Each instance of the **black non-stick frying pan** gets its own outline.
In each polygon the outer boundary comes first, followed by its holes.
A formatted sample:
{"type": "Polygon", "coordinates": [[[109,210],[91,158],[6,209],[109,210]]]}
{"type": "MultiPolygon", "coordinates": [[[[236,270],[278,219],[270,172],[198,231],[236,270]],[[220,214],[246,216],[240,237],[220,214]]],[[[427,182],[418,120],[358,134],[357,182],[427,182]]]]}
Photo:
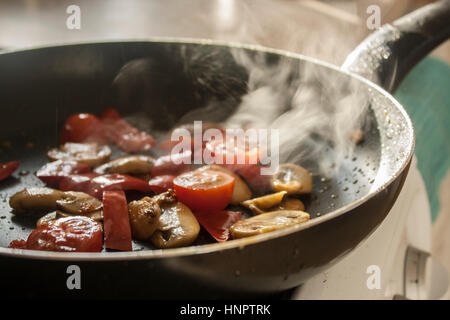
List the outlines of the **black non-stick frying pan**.
{"type": "MultiPolygon", "coordinates": [[[[450,35],[450,1],[443,1],[428,6],[374,33],[350,55],[343,67],[339,68],[299,55],[259,47],[203,41],[158,39],[142,42],[119,42],[76,44],[4,53],[0,55],[0,99],[2,115],[0,119],[0,135],[2,142],[0,161],[22,160],[21,170],[28,171],[1,182],[0,226],[0,283],[2,294],[19,297],[160,298],[204,298],[268,296],[298,286],[311,276],[328,268],[352,250],[382,222],[397,198],[407,174],[414,148],[414,133],[412,123],[402,106],[384,89],[393,90],[410,68],[433,48],[450,35]],[[306,199],[312,219],[307,223],[262,235],[221,243],[203,243],[180,249],[153,250],[141,244],[136,245],[143,250],[128,252],[77,253],[41,252],[6,248],[11,240],[25,239],[36,224],[33,219],[14,216],[8,204],[9,196],[27,186],[42,185],[32,173],[46,162],[45,153],[48,147],[57,145],[59,131],[64,120],[74,112],[99,113],[105,107],[115,107],[124,115],[137,114],[151,120],[153,130],[168,130],[188,111],[214,102],[230,114],[247,91],[248,71],[234,59],[240,53],[271,66],[288,65],[291,71],[283,80],[295,85],[302,85],[302,70],[313,70],[312,74],[327,74],[326,78],[309,78],[307,85],[316,87],[317,99],[326,102],[341,98],[328,87],[339,82],[342,94],[357,94],[345,87],[365,93],[370,106],[364,129],[364,142],[342,161],[331,179],[315,178],[313,196],[306,199]],[[81,271],[81,290],[69,290],[66,285],[69,265],[78,265],[81,271]],[[123,68],[137,62],[133,68],[123,68]]],[[[285,108],[289,108],[292,91],[286,90],[285,108]]],[[[332,156],[333,144],[319,156],[332,156]]]]}

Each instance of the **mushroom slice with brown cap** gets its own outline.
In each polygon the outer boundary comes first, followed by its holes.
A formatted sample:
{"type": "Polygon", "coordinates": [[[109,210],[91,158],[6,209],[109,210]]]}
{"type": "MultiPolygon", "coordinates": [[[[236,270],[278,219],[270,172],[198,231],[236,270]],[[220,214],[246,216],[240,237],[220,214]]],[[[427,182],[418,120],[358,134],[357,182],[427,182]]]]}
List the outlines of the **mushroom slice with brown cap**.
{"type": "Polygon", "coordinates": [[[110,161],[101,165],[94,169],[94,172],[101,174],[117,173],[121,174],[138,175],[142,175],[149,174],[152,170],[155,159],[149,156],[143,155],[131,155],[127,156],[124,156],[110,161]]]}
{"type": "Polygon", "coordinates": [[[14,213],[35,212],[49,211],[57,209],[57,200],[64,198],[64,192],[55,189],[44,187],[30,187],[18,192],[11,197],[9,201],[10,207],[14,209],[14,213]]]}
{"type": "Polygon", "coordinates": [[[92,167],[97,166],[109,160],[111,154],[111,150],[108,146],[104,145],[100,145],[96,143],[70,143],[68,142],[58,148],[54,148],[48,151],[47,156],[51,161],[60,160],[73,160],[79,162],[84,163],[92,167]]]}
{"type": "Polygon", "coordinates": [[[236,174],[230,170],[218,165],[208,165],[197,169],[200,170],[211,170],[223,172],[230,175],[235,179],[234,184],[232,198],[230,204],[237,205],[244,201],[251,199],[252,193],[250,189],[246,183],[236,174]]]}
{"type": "Polygon", "coordinates": [[[240,204],[249,209],[255,214],[260,214],[275,206],[279,205],[282,202],[283,198],[287,193],[286,191],[281,191],[279,192],[255,198],[241,202],[242,203],[240,204]]]}
{"type": "Polygon", "coordinates": [[[312,192],[312,176],[306,169],[299,165],[288,163],[280,165],[276,172],[273,176],[271,182],[272,189],[275,191],[285,191],[289,194],[306,194],[312,192]]]}
{"type": "Polygon", "coordinates": [[[197,220],[189,208],[181,202],[176,202],[169,204],[165,204],[161,206],[162,214],[159,219],[159,224],[158,228],[151,237],[151,241],[154,246],[161,249],[166,248],[173,248],[187,246],[193,243],[196,239],[200,231],[200,226],[197,220]]]}
{"type": "Polygon", "coordinates": [[[83,192],[78,192],[68,191],[64,193],[62,198],[56,201],[58,208],[65,212],[75,214],[79,214],[84,215],[84,214],[100,210],[102,209],[102,202],[96,198],[90,195],[83,192]]]}
{"type": "Polygon", "coordinates": [[[276,230],[282,229],[308,221],[311,216],[307,213],[302,211],[286,210],[282,210],[278,211],[273,211],[265,213],[246,219],[241,220],[232,225],[230,229],[231,236],[235,239],[252,236],[269,232],[276,230]]]}
{"type": "Polygon", "coordinates": [[[10,199],[10,206],[14,209],[14,213],[35,212],[44,212],[59,209],[72,214],[82,215],[102,209],[102,203],[97,199],[83,192],[67,192],[45,187],[29,187],[13,195],[10,199]]]}

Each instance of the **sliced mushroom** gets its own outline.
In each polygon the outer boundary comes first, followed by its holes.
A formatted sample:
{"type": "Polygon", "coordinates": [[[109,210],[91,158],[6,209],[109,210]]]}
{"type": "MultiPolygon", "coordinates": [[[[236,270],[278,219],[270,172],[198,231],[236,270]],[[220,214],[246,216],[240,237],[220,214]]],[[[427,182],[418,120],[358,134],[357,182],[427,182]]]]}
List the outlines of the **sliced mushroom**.
{"type": "Polygon", "coordinates": [[[66,143],[58,148],[50,149],[47,154],[48,158],[52,161],[59,160],[72,160],[87,164],[92,167],[97,166],[109,160],[111,154],[111,150],[108,146],[104,145],[99,145],[95,143],[66,143]]]}
{"type": "Polygon", "coordinates": [[[49,211],[57,209],[57,200],[63,199],[64,195],[64,192],[57,190],[49,188],[43,187],[30,187],[18,192],[11,197],[9,203],[10,207],[14,209],[14,213],[35,212],[49,211]]]}
{"type": "Polygon", "coordinates": [[[10,199],[10,206],[14,209],[14,213],[35,212],[44,212],[59,209],[72,214],[83,215],[96,211],[101,210],[102,204],[99,200],[83,192],[74,192],[70,191],[66,192],[46,187],[29,187],[13,195],[10,199]]]}
{"type": "Polygon", "coordinates": [[[230,231],[232,238],[236,239],[265,233],[280,229],[286,228],[298,224],[303,223],[309,220],[310,216],[308,213],[301,211],[282,210],[280,211],[273,211],[261,214],[247,219],[241,220],[231,226],[230,231]]]}
{"type": "Polygon", "coordinates": [[[149,156],[143,155],[131,155],[129,156],[125,156],[115,159],[103,164],[98,167],[94,169],[94,172],[101,174],[116,173],[122,174],[139,175],[145,175],[150,173],[153,167],[155,159],[149,156]]]}
{"type": "Polygon", "coordinates": [[[297,210],[304,211],[305,207],[303,203],[300,199],[295,198],[291,198],[285,197],[280,204],[277,205],[269,209],[271,210],[268,211],[287,210],[297,210]]]}
{"type": "MultiPolygon", "coordinates": [[[[56,210],[45,215],[39,219],[38,220],[36,224],[37,226],[38,227],[50,221],[58,219],[63,217],[74,216],[74,214],[71,214],[57,210],[56,210]]],[[[83,216],[91,217],[94,220],[99,222],[103,220],[103,214],[102,210],[97,211],[91,212],[83,216]]]]}
{"type": "Polygon", "coordinates": [[[287,163],[280,165],[277,171],[272,178],[271,183],[273,191],[285,191],[289,194],[304,194],[312,192],[312,176],[306,169],[299,165],[287,163]]]}
{"type": "Polygon", "coordinates": [[[280,204],[282,202],[283,198],[287,193],[286,191],[281,191],[279,192],[244,201],[240,204],[247,208],[251,210],[254,214],[260,214],[275,206],[280,204]]]}
{"type": "Polygon", "coordinates": [[[211,170],[223,172],[228,174],[235,179],[232,197],[230,204],[237,205],[244,201],[251,199],[252,193],[250,189],[246,183],[236,174],[230,170],[218,165],[208,165],[200,168],[197,170],[211,170]]]}
{"type": "Polygon", "coordinates": [[[64,193],[62,198],[56,201],[58,208],[65,212],[75,214],[80,214],[84,215],[84,214],[100,210],[102,209],[102,202],[96,198],[90,195],[83,192],[78,192],[68,191],[64,193]]]}
{"type": "Polygon", "coordinates": [[[151,237],[151,241],[154,246],[158,248],[172,248],[190,245],[195,241],[200,231],[200,225],[191,211],[187,206],[180,202],[176,202],[171,204],[165,204],[161,206],[162,214],[159,219],[159,224],[158,228],[151,237]]]}

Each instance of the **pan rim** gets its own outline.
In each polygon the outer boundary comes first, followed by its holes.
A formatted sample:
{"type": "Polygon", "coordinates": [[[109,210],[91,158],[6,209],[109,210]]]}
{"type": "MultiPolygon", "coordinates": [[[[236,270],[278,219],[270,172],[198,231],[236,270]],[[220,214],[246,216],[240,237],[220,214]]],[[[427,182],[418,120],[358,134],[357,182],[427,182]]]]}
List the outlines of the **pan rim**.
{"type": "Polygon", "coordinates": [[[26,48],[5,50],[0,52],[0,56],[6,54],[11,54],[48,48],[84,45],[132,43],[144,42],[151,43],[162,43],[185,44],[208,45],[251,50],[275,54],[286,57],[305,61],[328,68],[362,82],[375,90],[390,101],[405,119],[409,134],[408,141],[406,156],[402,158],[402,163],[391,177],[376,189],[371,191],[363,197],[346,205],[328,213],[310,220],[304,223],[268,233],[240,239],[235,239],[228,242],[207,244],[180,248],[148,250],[125,252],[103,252],[97,253],[75,252],[56,252],[6,248],[0,246],[0,255],[15,258],[67,261],[119,261],[142,260],[170,258],[211,253],[234,249],[242,249],[247,246],[286,236],[309,228],[337,217],[346,213],[366,202],[384,190],[402,174],[411,161],[415,146],[415,131],[411,119],[402,105],[388,92],[375,83],[363,77],[345,70],[337,66],[319,59],[288,51],[259,45],[209,39],[170,37],[151,37],[151,38],[80,42],[61,44],[51,44],[26,48]]]}

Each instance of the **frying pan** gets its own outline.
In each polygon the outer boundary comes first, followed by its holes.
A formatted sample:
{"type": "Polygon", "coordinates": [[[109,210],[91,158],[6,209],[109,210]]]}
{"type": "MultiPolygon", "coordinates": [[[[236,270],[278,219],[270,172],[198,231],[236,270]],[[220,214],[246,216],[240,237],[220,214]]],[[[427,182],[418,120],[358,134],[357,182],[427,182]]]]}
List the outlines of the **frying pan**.
{"type": "MultiPolygon", "coordinates": [[[[168,39],[63,45],[0,54],[0,96],[2,115],[0,119],[0,136],[2,140],[1,162],[18,159],[22,161],[21,174],[1,182],[0,223],[0,284],[2,293],[10,297],[111,298],[213,298],[268,297],[300,285],[310,277],[328,268],[341,259],[373,232],[386,216],[398,196],[408,171],[414,148],[414,133],[412,124],[405,110],[386,90],[392,91],[414,64],[450,35],[450,1],[442,1],[425,7],[377,31],[356,48],[341,68],[296,54],[261,47],[202,40],[168,39]],[[287,79],[294,83],[305,67],[329,76],[311,81],[324,102],[331,82],[344,84],[366,94],[370,105],[364,132],[364,142],[356,147],[353,154],[343,161],[329,182],[315,177],[313,195],[307,202],[312,219],[307,223],[261,235],[222,243],[201,243],[185,248],[153,250],[139,243],[137,252],[74,253],[42,252],[6,248],[12,239],[25,239],[34,227],[35,220],[12,215],[8,202],[9,197],[26,186],[42,185],[32,173],[46,162],[44,155],[48,147],[57,145],[59,131],[64,120],[72,113],[86,111],[98,114],[105,106],[113,106],[125,115],[138,112],[145,118],[156,120],[152,124],[156,131],[168,129],[190,110],[201,107],[213,100],[231,113],[247,91],[248,71],[235,60],[235,52],[263,59],[268,65],[287,64],[292,71],[287,79]],[[69,290],[66,283],[70,274],[67,270],[73,264],[81,269],[81,290],[69,290]]],[[[291,93],[286,91],[286,102],[291,93]]]]}

